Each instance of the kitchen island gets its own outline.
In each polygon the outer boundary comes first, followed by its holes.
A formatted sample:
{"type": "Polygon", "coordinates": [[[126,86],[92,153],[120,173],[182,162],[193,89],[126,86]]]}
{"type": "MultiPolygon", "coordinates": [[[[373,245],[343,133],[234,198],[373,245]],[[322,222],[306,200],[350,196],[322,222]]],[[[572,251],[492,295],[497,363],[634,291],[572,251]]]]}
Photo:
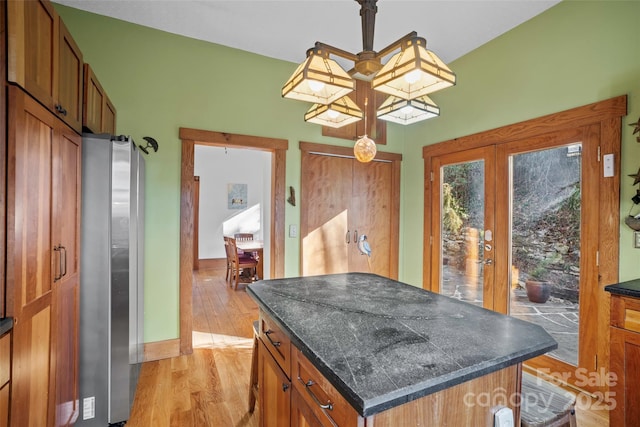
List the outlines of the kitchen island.
{"type": "Polygon", "coordinates": [[[350,273],[263,281],[249,285],[247,290],[260,307],[260,362],[259,370],[262,425],[289,425],[287,411],[291,414],[290,425],[351,425],[365,426],[402,425],[490,425],[491,410],[500,405],[513,408],[517,420],[522,362],[556,348],[558,343],[539,326],[372,274],[350,273]],[[269,397],[267,389],[280,385],[284,395],[279,398],[269,397]],[[291,387],[291,398],[286,395],[291,387]]]}

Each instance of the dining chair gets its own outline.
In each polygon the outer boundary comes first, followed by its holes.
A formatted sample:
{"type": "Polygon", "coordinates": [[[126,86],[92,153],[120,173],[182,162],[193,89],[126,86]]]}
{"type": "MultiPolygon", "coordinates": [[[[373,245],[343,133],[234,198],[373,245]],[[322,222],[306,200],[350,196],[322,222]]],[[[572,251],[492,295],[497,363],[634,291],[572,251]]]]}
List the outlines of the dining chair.
{"type": "Polygon", "coordinates": [[[229,238],[227,236],[223,236],[225,249],[226,257],[226,274],[225,278],[228,282],[232,276],[231,277],[232,267],[232,260],[233,258],[230,251],[230,244],[228,241],[229,238]]]}
{"type": "Polygon", "coordinates": [[[227,237],[227,240],[229,249],[229,253],[231,257],[231,279],[236,290],[240,279],[242,272],[249,272],[248,278],[251,282],[254,277],[255,279],[258,261],[250,255],[244,254],[239,254],[238,251],[235,238],[227,237]]]}

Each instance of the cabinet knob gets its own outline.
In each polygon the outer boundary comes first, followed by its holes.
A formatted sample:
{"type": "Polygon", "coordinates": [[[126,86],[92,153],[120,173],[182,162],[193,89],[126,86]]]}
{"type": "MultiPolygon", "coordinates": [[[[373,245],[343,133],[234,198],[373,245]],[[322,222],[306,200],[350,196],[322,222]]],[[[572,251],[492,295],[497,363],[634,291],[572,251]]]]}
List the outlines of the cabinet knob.
{"type": "Polygon", "coordinates": [[[282,387],[283,392],[286,392],[289,388],[290,387],[289,384],[285,383],[284,384],[283,382],[282,387]]]}
{"type": "Polygon", "coordinates": [[[61,104],[56,104],[55,106],[55,110],[60,114],[64,116],[68,115],[67,114],[67,110],[60,105],[61,104]]]}

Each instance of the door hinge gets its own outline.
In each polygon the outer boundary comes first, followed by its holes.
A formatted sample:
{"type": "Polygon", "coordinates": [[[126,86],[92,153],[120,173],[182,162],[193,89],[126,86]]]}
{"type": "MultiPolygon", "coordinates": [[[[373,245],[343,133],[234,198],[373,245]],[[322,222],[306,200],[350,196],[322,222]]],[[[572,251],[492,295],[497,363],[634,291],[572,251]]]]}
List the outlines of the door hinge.
{"type": "Polygon", "coordinates": [[[597,251],[596,254],[596,266],[599,266],[599,251],[597,251]]]}
{"type": "Polygon", "coordinates": [[[601,148],[602,147],[598,146],[597,153],[597,161],[600,162],[601,160],[601,148]]]}
{"type": "Polygon", "coordinates": [[[433,236],[430,236],[429,239],[430,240],[429,243],[431,245],[433,245],[433,236]]]}
{"type": "Polygon", "coordinates": [[[432,172],[430,172],[430,181],[433,182],[434,180],[434,173],[432,172]]]}

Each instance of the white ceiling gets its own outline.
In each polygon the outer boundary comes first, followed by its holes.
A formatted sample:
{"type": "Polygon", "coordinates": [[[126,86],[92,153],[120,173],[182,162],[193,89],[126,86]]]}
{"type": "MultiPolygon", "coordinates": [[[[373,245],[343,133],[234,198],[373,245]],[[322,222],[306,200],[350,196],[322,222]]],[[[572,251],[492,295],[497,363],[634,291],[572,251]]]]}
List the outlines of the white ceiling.
{"type": "MultiPolygon", "coordinates": [[[[353,0],[52,0],[60,4],[189,37],[208,41],[275,58],[298,63],[304,59],[306,50],[319,41],[355,53],[362,51],[362,36],[359,4],[353,0]]],[[[427,47],[448,63],[469,52],[556,4],[560,0],[379,0],[375,27],[374,50],[378,51],[413,30],[427,40],[427,47]]]]}

